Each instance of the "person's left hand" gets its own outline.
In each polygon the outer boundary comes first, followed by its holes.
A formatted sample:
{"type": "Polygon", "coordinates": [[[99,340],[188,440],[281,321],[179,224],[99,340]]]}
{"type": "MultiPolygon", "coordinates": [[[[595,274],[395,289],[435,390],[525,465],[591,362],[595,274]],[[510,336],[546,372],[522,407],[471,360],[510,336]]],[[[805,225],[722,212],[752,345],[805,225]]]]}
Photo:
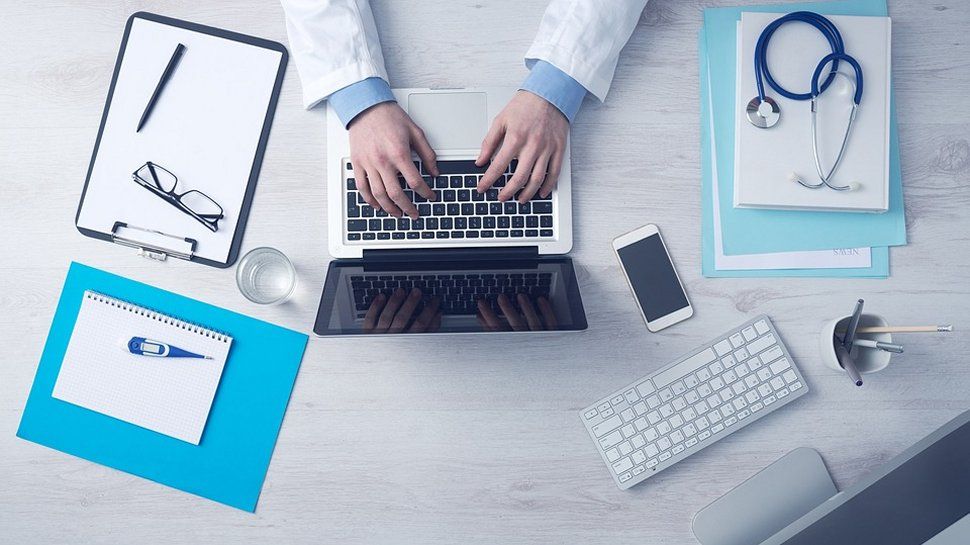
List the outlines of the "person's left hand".
{"type": "Polygon", "coordinates": [[[421,333],[437,331],[441,324],[442,314],[439,309],[440,300],[436,297],[432,297],[425,305],[421,313],[414,319],[414,315],[422,299],[423,294],[420,289],[412,288],[409,293],[398,287],[389,298],[382,293],[377,295],[372,302],[364,318],[363,329],[364,333],[421,333]]]}
{"type": "Polygon", "coordinates": [[[491,164],[478,183],[477,189],[481,193],[489,189],[500,175],[504,174],[513,159],[518,159],[517,167],[510,180],[499,193],[499,201],[507,201],[519,192],[518,201],[525,204],[538,192],[543,197],[547,197],[556,186],[562,165],[569,129],[569,122],[563,113],[548,101],[530,92],[519,90],[494,120],[483,142],[476,164],[481,167],[491,159],[491,164]]]}

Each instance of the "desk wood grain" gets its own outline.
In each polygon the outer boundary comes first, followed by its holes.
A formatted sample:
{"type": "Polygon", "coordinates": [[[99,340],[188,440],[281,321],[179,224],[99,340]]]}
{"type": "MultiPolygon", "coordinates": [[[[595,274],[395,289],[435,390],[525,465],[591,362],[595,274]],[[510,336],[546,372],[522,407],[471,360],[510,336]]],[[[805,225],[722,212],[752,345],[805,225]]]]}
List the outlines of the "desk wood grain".
{"type": "MultiPolygon", "coordinates": [[[[956,0],[891,2],[895,86],[910,245],[892,250],[892,277],[887,280],[769,279],[705,279],[700,276],[698,88],[696,38],[706,0],[653,0],[622,56],[613,88],[605,104],[588,99],[572,130],[576,241],[573,251],[591,326],[585,333],[562,335],[381,339],[310,339],[256,514],[250,515],[20,440],[14,436],[69,262],[76,260],[303,331],[309,331],[327,264],[323,113],[302,111],[296,66],[290,63],[243,247],[276,246],[294,259],[301,280],[298,296],[284,307],[260,308],[247,303],[234,288],[233,272],[175,261],[159,264],[136,258],[131,251],[79,236],[72,222],[126,17],[140,8],[286,42],[282,10],[276,2],[221,0],[89,1],[5,4],[0,24],[5,53],[0,68],[0,289],[0,543],[610,543],[690,544],[690,516],[700,508],[789,450],[805,445],[819,449],[839,485],[848,485],[970,405],[970,281],[970,100],[970,5],[956,0]],[[577,417],[579,408],[759,312],[771,315],[812,387],[811,395],[629,492],[616,490],[577,417]],[[821,365],[815,341],[823,319],[846,312],[855,298],[897,322],[953,322],[957,333],[905,337],[906,354],[860,389],[821,365]],[[608,245],[612,237],[647,222],[660,224],[697,309],[692,320],[656,335],[645,331],[608,245]]],[[[541,17],[544,1],[382,2],[374,5],[393,86],[517,85],[526,73],[521,60],[541,17]]]]}

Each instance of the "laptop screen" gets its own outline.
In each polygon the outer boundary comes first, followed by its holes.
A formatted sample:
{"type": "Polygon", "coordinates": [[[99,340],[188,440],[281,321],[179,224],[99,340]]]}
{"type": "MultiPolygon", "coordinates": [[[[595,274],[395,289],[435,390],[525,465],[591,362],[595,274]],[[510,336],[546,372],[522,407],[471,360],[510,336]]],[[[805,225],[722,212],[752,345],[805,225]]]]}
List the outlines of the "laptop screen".
{"type": "Polygon", "coordinates": [[[314,328],[315,333],[322,336],[379,334],[482,333],[514,331],[584,330],[587,324],[571,259],[563,257],[540,257],[519,261],[465,261],[449,263],[376,262],[361,260],[335,260],[330,264],[314,328]]]}

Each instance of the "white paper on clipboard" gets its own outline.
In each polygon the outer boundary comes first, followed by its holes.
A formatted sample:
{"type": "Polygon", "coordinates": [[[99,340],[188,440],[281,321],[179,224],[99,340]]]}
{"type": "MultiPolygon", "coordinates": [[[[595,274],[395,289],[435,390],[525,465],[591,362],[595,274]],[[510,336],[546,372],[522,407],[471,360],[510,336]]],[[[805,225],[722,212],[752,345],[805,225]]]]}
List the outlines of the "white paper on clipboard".
{"type": "Polygon", "coordinates": [[[222,263],[228,260],[282,58],[280,51],[135,17],[129,34],[77,223],[78,227],[110,235],[116,221],[198,241],[196,256],[222,263]],[[171,170],[179,179],[179,192],[194,189],[204,192],[222,206],[225,215],[214,232],[132,180],[132,173],[148,160],[171,170]],[[135,132],[141,116],[175,48],[180,42],[187,48],[141,131],[135,132]]]}

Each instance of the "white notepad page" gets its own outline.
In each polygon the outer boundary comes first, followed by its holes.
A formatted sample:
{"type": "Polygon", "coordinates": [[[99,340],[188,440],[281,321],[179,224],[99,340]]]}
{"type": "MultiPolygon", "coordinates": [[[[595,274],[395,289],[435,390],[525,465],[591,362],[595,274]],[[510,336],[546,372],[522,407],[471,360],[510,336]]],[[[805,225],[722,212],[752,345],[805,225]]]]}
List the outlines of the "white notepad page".
{"type": "Polygon", "coordinates": [[[193,444],[199,444],[232,342],[230,337],[159,313],[87,290],[53,390],[53,397],[193,444]],[[131,337],[142,337],[163,342],[212,359],[139,356],[128,352],[126,344],[131,337]]]}
{"type": "MultiPolygon", "coordinates": [[[[768,130],[752,126],[745,113],[745,106],[757,93],[753,61],[754,50],[762,29],[782,15],[774,13],[743,12],[738,27],[735,131],[735,207],[745,207],[883,212],[887,210],[889,194],[891,23],[889,17],[827,16],[838,28],[844,39],[846,53],[856,58],[863,71],[863,94],[843,161],[833,177],[832,184],[860,183],[860,189],[852,191],[805,188],[790,179],[791,173],[797,173],[809,183],[819,183],[812,148],[810,101],[796,101],[781,96],[765,82],[765,94],[776,100],[781,112],[779,123],[768,130]]],[[[780,86],[796,93],[810,92],[812,74],[818,61],[832,51],[820,31],[808,24],[792,21],[777,28],[768,46],[767,65],[780,86]]],[[[829,89],[820,96],[818,110],[820,154],[823,166],[827,171],[838,154],[852,102],[854,71],[843,61],[838,70],[850,77],[837,77],[829,89]]]]}

